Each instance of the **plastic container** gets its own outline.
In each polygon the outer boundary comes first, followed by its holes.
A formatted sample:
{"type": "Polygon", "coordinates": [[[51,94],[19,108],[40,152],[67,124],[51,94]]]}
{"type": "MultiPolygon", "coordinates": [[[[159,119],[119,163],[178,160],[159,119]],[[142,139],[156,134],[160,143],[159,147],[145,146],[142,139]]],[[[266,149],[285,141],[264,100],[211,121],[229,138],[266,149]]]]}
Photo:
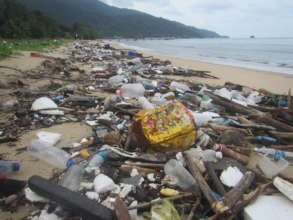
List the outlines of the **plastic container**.
{"type": "Polygon", "coordinates": [[[73,191],[78,191],[79,189],[83,174],[84,173],[84,169],[78,165],[74,165],[70,167],[65,174],[60,184],[68,189],[69,189],[73,191]]]}
{"type": "Polygon", "coordinates": [[[8,174],[18,171],[20,168],[20,163],[16,162],[6,161],[0,160],[0,174],[8,174]]]}
{"type": "Polygon", "coordinates": [[[142,108],[146,110],[150,109],[154,109],[154,105],[148,101],[149,100],[144,97],[140,97],[139,99],[138,97],[138,100],[142,108]]]}
{"type": "Polygon", "coordinates": [[[176,179],[176,183],[182,190],[189,191],[196,193],[198,193],[199,188],[197,183],[190,173],[180,164],[180,162],[174,159],[171,159],[165,164],[164,168],[165,174],[173,177],[176,179]]]}
{"type": "Polygon", "coordinates": [[[145,89],[142,84],[138,83],[133,83],[135,84],[124,84],[118,91],[120,96],[131,98],[134,98],[143,97],[145,92],[145,89]]]}
{"type": "Polygon", "coordinates": [[[271,179],[287,168],[289,164],[288,161],[287,161],[282,158],[281,159],[277,161],[273,161],[265,155],[262,155],[262,157],[258,162],[258,166],[262,171],[267,178],[271,179]]]}
{"type": "Polygon", "coordinates": [[[293,201],[293,184],[279,177],[275,177],[277,178],[274,178],[273,183],[275,187],[289,199],[292,201],[293,201]]]}
{"type": "Polygon", "coordinates": [[[66,167],[67,160],[70,158],[70,154],[69,154],[63,150],[53,146],[46,142],[36,139],[35,139],[28,145],[27,150],[34,156],[40,159],[45,161],[50,164],[61,169],[65,169],[66,167]]]}

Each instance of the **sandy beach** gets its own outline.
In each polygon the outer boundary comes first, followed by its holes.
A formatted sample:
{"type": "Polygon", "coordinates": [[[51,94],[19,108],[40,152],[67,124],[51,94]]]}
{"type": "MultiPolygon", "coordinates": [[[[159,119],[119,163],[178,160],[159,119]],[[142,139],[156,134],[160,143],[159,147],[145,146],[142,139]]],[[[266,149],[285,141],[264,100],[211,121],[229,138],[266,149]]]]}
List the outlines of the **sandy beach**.
{"type": "MultiPolygon", "coordinates": [[[[189,59],[185,59],[174,57],[155,54],[146,53],[142,51],[138,51],[145,56],[152,56],[164,60],[170,60],[174,66],[179,66],[192,69],[199,70],[210,71],[210,74],[219,78],[220,79],[206,79],[195,77],[189,77],[185,79],[190,80],[193,82],[197,82],[206,83],[212,85],[222,85],[226,82],[230,82],[238,84],[243,85],[256,89],[264,89],[269,91],[273,93],[284,94],[288,94],[289,89],[293,90],[293,75],[288,74],[265,71],[251,69],[242,67],[238,67],[226,65],[197,61],[189,59]]],[[[111,44],[116,48],[123,48],[119,45],[115,44],[111,44]]],[[[176,76],[168,76],[168,78],[172,78],[177,79],[181,77],[176,76]]]]}

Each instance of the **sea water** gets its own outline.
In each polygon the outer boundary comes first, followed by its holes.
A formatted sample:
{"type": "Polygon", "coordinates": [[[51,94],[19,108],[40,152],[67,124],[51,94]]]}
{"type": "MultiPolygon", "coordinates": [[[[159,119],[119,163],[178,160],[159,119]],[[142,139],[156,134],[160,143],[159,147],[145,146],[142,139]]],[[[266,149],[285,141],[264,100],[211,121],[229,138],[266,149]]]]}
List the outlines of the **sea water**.
{"type": "Polygon", "coordinates": [[[213,39],[184,39],[162,40],[157,39],[153,40],[148,39],[144,40],[127,40],[123,39],[113,41],[124,47],[131,49],[139,50],[148,53],[171,56],[175,57],[207,62],[235,66],[244,67],[253,69],[284,73],[293,74],[293,38],[250,38],[244,39],[222,38],[217,38],[213,39]]]}

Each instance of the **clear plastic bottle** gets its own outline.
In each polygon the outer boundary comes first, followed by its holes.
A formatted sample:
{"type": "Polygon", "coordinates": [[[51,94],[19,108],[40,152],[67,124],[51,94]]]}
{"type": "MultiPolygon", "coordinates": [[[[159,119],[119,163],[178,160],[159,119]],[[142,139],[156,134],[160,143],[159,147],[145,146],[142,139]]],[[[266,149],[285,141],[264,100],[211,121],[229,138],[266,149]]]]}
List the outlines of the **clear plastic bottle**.
{"type": "Polygon", "coordinates": [[[204,150],[202,153],[202,157],[204,162],[213,162],[223,158],[222,152],[217,152],[213,150],[211,150],[207,149],[209,150],[204,150]]]}
{"type": "Polygon", "coordinates": [[[91,160],[89,162],[88,167],[99,167],[104,163],[106,155],[109,153],[105,151],[101,151],[103,152],[99,152],[93,156],[91,160]]]}
{"type": "Polygon", "coordinates": [[[119,95],[120,95],[124,97],[134,98],[143,97],[145,92],[145,89],[142,84],[138,83],[133,83],[135,84],[125,84],[121,87],[119,91],[119,95]]]}
{"type": "Polygon", "coordinates": [[[53,146],[46,142],[36,139],[35,139],[28,145],[27,150],[34,156],[49,163],[50,164],[61,169],[65,169],[66,168],[66,164],[69,158],[70,158],[70,154],[69,154],[63,150],[53,146]]]}
{"type": "Polygon", "coordinates": [[[180,162],[174,159],[170,159],[165,165],[164,168],[165,174],[174,177],[176,180],[176,184],[182,189],[186,191],[190,191],[196,193],[198,193],[199,188],[197,183],[190,173],[180,164],[180,162]]]}
{"type": "Polygon", "coordinates": [[[19,170],[20,168],[20,163],[16,162],[6,161],[0,160],[0,174],[9,174],[19,170]]]}
{"type": "Polygon", "coordinates": [[[61,182],[61,185],[68,189],[72,190],[73,191],[78,191],[79,189],[83,174],[84,173],[84,169],[78,165],[74,165],[70,167],[69,168],[65,174],[61,182]]]}

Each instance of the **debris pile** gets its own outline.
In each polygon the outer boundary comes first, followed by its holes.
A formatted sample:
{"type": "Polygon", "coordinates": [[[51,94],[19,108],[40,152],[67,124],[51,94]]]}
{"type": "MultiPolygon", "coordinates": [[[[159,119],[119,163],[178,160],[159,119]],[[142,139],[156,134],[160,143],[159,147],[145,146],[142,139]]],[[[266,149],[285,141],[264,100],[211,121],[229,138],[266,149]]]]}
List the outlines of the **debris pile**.
{"type": "MultiPolygon", "coordinates": [[[[10,112],[14,111],[14,121],[21,131],[46,127],[70,121],[85,123],[92,128],[92,135],[76,140],[61,148],[55,146],[63,136],[55,133],[39,132],[27,146],[28,153],[58,168],[58,172],[49,180],[36,175],[29,178],[27,186],[24,190],[26,199],[21,200],[39,208],[26,219],[194,219],[260,219],[259,213],[265,212],[264,207],[272,201],[278,206],[285,206],[292,209],[288,212],[270,214],[283,219],[292,219],[293,177],[292,167],[293,153],[293,122],[292,97],[272,94],[263,90],[257,91],[247,87],[230,83],[215,87],[183,80],[173,81],[168,75],[191,76],[214,78],[205,71],[198,71],[172,66],[171,62],[145,57],[135,51],[115,49],[107,44],[83,42],[76,42],[71,46],[70,59],[48,59],[43,64],[40,76],[48,73],[48,77],[61,80],[62,84],[54,84],[37,92],[29,92],[19,91],[16,95],[17,99],[8,103],[1,103],[2,109],[12,105],[10,112]]],[[[4,176],[21,168],[20,164],[0,160],[0,173],[4,175],[0,180],[3,184],[9,180],[4,176]]],[[[9,196],[21,193],[24,183],[18,183],[18,191],[9,193],[9,184],[6,183],[7,189],[1,190],[2,202],[8,209],[11,203],[6,202],[9,196]]],[[[1,142],[10,141],[9,137],[17,140],[18,136],[14,136],[8,125],[1,130],[1,142]]]]}

